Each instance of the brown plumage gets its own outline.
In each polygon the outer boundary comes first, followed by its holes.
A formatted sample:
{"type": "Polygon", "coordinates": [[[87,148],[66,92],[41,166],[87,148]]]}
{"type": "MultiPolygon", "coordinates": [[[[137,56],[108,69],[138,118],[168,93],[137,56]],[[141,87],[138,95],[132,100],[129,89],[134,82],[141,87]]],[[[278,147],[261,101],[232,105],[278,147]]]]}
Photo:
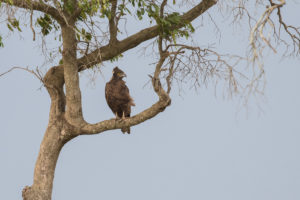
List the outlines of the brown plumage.
{"type": "MultiPolygon", "coordinates": [[[[116,66],[113,70],[113,74],[111,79],[110,81],[106,83],[105,90],[105,97],[108,105],[114,114],[116,115],[116,119],[120,118],[124,120],[126,117],[130,117],[131,111],[131,106],[135,106],[134,102],[129,93],[129,90],[125,83],[126,82],[121,79],[127,75],[121,70],[117,67],[116,66]]],[[[124,127],[120,130],[124,133],[126,132],[130,135],[130,127],[124,127]]]]}

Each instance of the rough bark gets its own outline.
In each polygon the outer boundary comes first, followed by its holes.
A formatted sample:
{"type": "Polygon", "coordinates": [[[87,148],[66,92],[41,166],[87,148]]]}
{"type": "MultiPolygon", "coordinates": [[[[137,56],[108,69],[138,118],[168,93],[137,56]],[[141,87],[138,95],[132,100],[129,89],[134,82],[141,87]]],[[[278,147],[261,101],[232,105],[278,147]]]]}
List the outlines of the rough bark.
{"type": "Polygon", "coordinates": [[[83,121],[82,114],[81,97],[81,93],[79,85],[79,78],[77,65],[76,58],[77,41],[76,40],[75,31],[72,24],[72,26],[62,26],[63,49],[64,77],[66,89],[66,112],[65,116],[71,124],[79,124],[83,121]]]}

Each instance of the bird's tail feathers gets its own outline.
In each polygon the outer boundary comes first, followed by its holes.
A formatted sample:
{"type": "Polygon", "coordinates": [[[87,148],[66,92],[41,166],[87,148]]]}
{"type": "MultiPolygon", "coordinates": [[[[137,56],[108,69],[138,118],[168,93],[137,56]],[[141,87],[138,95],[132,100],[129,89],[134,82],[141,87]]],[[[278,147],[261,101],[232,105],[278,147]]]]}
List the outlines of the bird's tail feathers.
{"type": "Polygon", "coordinates": [[[123,134],[127,133],[130,134],[130,127],[124,127],[122,128],[121,129],[121,130],[123,134]]]}
{"type": "Polygon", "coordinates": [[[130,97],[130,102],[128,103],[132,106],[135,106],[134,100],[130,97]]]}

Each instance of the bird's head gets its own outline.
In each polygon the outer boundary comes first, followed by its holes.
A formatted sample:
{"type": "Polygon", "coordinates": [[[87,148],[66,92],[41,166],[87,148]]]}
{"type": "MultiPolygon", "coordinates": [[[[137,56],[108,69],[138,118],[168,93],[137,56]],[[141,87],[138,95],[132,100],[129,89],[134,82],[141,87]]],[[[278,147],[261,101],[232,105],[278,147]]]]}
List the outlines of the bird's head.
{"type": "Polygon", "coordinates": [[[126,74],[121,70],[117,67],[116,66],[113,70],[113,77],[120,79],[123,79],[121,78],[126,77],[126,74]]]}

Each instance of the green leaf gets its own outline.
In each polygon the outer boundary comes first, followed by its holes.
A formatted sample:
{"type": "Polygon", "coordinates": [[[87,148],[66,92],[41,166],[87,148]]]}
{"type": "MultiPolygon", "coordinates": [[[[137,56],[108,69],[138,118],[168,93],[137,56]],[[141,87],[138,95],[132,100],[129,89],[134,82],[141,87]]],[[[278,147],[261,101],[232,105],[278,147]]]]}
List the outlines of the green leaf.
{"type": "Polygon", "coordinates": [[[11,31],[13,31],[13,29],[10,24],[7,24],[8,29],[11,31]]]}
{"type": "Polygon", "coordinates": [[[53,28],[54,26],[55,30],[57,30],[60,28],[54,24],[54,22],[50,16],[51,15],[44,14],[44,16],[43,17],[39,17],[37,20],[37,24],[41,27],[41,31],[43,35],[48,35],[51,31],[53,28]]]}
{"type": "Polygon", "coordinates": [[[189,22],[188,27],[192,33],[196,31],[195,30],[191,23],[190,24],[189,22]]]}
{"type": "Polygon", "coordinates": [[[112,62],[118,61],[120,57],[121,59],[123,56],[123,54],[120,54],[116,56],[109,60],[112,62]]]}
{"type": "Polygon", "coordinates": [[[79,42],[80,40],[80,34],[78,33],[76,33],[76,37],[79,42]]]}
{"type": "Polygon", "coordinates": [[[0,47],[4,47],[4,45],[2,41],[2,36],[0,34],[0,47]]]}
{"type": "Polygon", "coordinates": [[[14,31],[14,29],[16,29],[21,32],[22,31],[20,27],[19,26],[19,21],[16,19],[9,19],[7,25],[7,26],[10,31],[14,31]]]}
{"type": "Polygon", "coordinates": [[[86,33],[85,37],[87,41],[89,41],[93,38],[92,37],[91,33],[86,33]]]}
{"type": "Polygon", "coordinates": [[[172,33],[172,39],[175,44],[176,44],[176,37],[175,33],[172,33]]]}

